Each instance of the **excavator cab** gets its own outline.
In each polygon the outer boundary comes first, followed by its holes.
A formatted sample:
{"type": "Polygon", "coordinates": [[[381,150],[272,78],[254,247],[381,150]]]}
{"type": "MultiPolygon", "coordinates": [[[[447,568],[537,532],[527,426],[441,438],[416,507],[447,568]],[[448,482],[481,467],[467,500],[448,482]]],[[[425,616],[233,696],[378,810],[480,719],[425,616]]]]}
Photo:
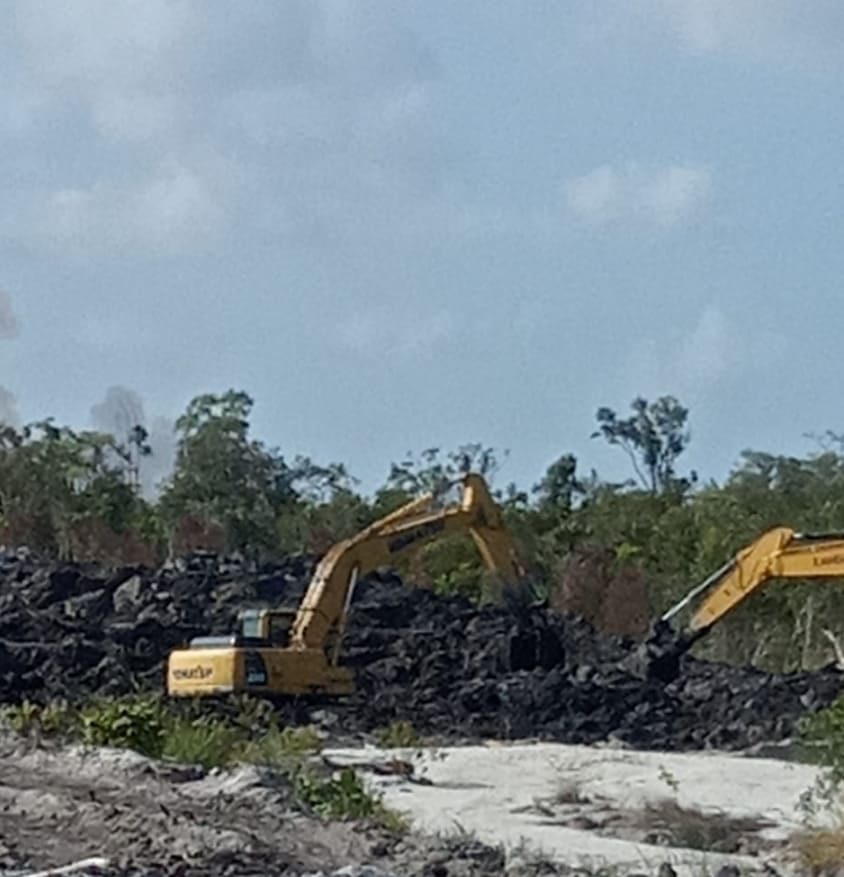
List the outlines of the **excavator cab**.
{"type": "Polygon", "coordinates": [[[290,634],[296,615],[296,610],[288,609],[245,609],[238,612],[238,619],[241,636],[245,639],[261,640],[271,645],[284,647],[289,644],[290,634]]]}

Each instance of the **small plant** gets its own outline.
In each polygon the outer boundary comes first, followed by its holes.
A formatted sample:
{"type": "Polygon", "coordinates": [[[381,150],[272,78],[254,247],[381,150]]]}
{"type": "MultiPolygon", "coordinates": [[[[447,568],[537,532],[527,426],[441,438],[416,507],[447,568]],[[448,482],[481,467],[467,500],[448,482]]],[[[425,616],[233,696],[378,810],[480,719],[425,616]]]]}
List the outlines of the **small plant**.
{"type": "Polygon", "coordinates": [[[76,715],[65,702],[61,701],[42,706],[25,700],[21,705],[5,707],[0,714],[10,727],[18,733],[27,736],[37,733],[53,736],[59,735],[63,736],[72,734],[78,727],[78,719],[76,715]]]}
{"type": "Polygon", "coordinates": [[[579,784],[574,781],[562,780],[559,785],[555,801],[559,804],[580,804],[589,803],[589,798],[583,792],[579,784]]]}
{"type": "Polygon", "coordinates": [[[42,708],[37,704],[24,700],[21,704],[5,707],[2,711],[2,717],[14,731],[20,734],[29,735],[39,726],[39,720],[42,708]]]}
{"type": "Polygon", "coordinates": [[[274,725],[267,733],[256,739],[245,742],[241,748],[242,760],[252,763],[265,764],[284,769],[295,768],[305,755],[318,752],[321,748],[321,741],[315,729],[309,726],[299,728],[291,727],[280,729],[274,725]]]}
{"type": "Polygon", "coordinates": [[[294,787],[298,798],[322,818],[328,820],[373,820],[392,831],[400,831],[406,828],[405,820],[398,814],[386,808],[381,799],[368,793],[356,772],[351,768],[347,767],[328,778],[321,777],[316,773],[305,768],[299,769],[294,778],[294,787]]]}
{"type": "Polygon", "coordinates": [[[419,745],[420,739],[419,735],[411,722],[404,720],[396,720],[386,727],[379,730],[376,735],[379,745],[384,748],[411,748],[419,745]]]}
{"type": "Polygon", "coordinates": [[[78,716],[65,701],[56,701],[43,707],[38,718],[38,723],[45,734],[66,736],[74,733],[78,726],[78,716]]]}
{"type": "Polygon", "coordinates": [[[151,757],[161,757],[165,740],[165,730],[160,702],[152,698],[126,698],[110,700],[99,699],[85,706],[80,713],[81,735],[84,742],[93,745],[130,749],[151,757]]]}
{"type": "Polygon", "coordinates": [[[242,743],[243,732],[223,721],[206,717],[192,718],[165,716],[163,732],[162,756],[182,763],[197,764],[207,769],[220,766],[225,766],[237,760],[237,755],[242,743]]]}
{"type": "Polygon", "coordinates": [[[675,793],[677,793],[679,789],[679,782],[674,774],[668,769],[664,765],[660,765],[658,773],[659,779],[663,782],[675,793]]]}

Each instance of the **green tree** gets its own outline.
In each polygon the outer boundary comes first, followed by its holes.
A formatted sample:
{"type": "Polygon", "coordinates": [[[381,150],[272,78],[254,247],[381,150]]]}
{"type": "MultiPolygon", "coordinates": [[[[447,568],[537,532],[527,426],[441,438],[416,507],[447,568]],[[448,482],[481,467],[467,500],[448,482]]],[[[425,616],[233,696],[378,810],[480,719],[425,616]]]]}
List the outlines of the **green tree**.
{"type": "Polygon", "coordinates": [[[676,462],[688,446],[690,435],[687,429],[688,411],[672,396],[664,396],[651,403],[641,397],[634,399],[631,405],[634,414],[627,418],[619,418],[615,411],[607,407],[601,407],[596,414],[599,427],[591,436],[605,438],[610,444],[621,447],[629,457],[640,486],[654,494],[680,489],[685,491],[697,478],[693,472],[689,479],[676,477],[676,462]]]}
{"type": "Polygon", "coordinates": [[[0,521],[13,528],[23,526],[33,547],[67,556],[72,553],[72,529],[85,520],[97,520],[119,533],[131,527],[139,516],[146,515],[148,511],[124,469],[117,463],[126,452],[110,435],[94,432],[76,432],[69,428],[56,426],[50,418],[24,427],[20,432],[8,427],[0,431],[0,521]]]}
{"type": "MultiPolygon", "coordinates": [[[[385,486],[379,493],[389,493],[400,494],[406,498],[430,492],[436,494],[441,493],[467,473],[472,472],[478,473],[491,483],[501,466],[498,451],[478,443],[468,443],[443,455],[440,448],[429,448],[415,456],[409,452],[402,462],[392,464],[385,486]]],[[[501,456],[508,456],[505,450],[501,456]]]]}
{"type": "MultiPolygon", "coordinates": [[[[412,499],[428,493],[442,497],[467,473],[474,472],[483,476],[492,489],[495,476],[501,468],[501,457],[507,457],[507,452],[499,452],[480,443],[468,443],[444,454],[440,448],[429,448],[416,455],[409,452],[401,463],[392,463],[386,484],[376,492],[371,517],[378,518],[394,510],[412,499]]],[[[441,592],[460,593],[479,600],[484,594],[488,577],[477,549],[468,534],[454,534],[434,541],[426,546],[410,560],[400,564],[400,571],[418,583],[427,585],[441,592]]],[[[515,505],[521,500],[516,491],[510,490],[509,500],[515,505]]]]}
{"type": "Polygon", "coordinates": [[[276,522],[279,510],[296,500],[292,473],[279,452],[250,437],[250,417],[254,401],[246,392],[231,390],[221,395],[207,394],[196,397],[177,421],[178,447],[174,472],[162,494],[161,505],[172,524],[186,514],[218,521],[225,528],[229,548],[243,550],[275,547],[277,540],[276,522]]]}
{"type": "Polygon", "coordinates": [[[534,488],[534,492],[537,496],[540,507],[559,511],[570,512],[576,497],[581,496],[586,492],[584,486],[577,477],[577,458],[571,454],[564,454],[551,464],[539,484],[534,488]]]}
{"type": "Polygon", "coordinates": [[[284,550],[305,551],[320,553],[339,540],[352,536],[374,520],[373,510],[368,502],[355,491],[356,482],[343,464],[334,463],[324,466],[314,463],[308,456],[295,458],[291,470],[291,484],[295,487],[296,499],[286,504],[279,519],[278,528],[281,546],[284,550]]]}

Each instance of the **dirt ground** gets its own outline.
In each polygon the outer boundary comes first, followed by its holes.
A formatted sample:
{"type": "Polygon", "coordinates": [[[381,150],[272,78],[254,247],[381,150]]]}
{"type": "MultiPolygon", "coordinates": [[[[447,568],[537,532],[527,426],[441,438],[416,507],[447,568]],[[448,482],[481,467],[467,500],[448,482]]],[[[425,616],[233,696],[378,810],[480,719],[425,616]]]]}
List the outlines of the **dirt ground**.
{"type": "Polygon", "coordinates": [[[785,846],[799,825],[798,797],[814,780],[814,768],[770,759],[712,754],[651,753],[549,744],[466,746],[411,750],[325,749],[322,756],[333,766],[353,765],[388,806],[408,817],[413,830],[396,836],[378,827],[323,821],[297,809],[288,782],[272,769],[250,766],[205,772],[201,768],[154,761],[129,751],[46,744],[0,735],[0,877],[23,877],[82,863],[75,877],[125,877],[139,875],[242,877],[258,875],[372,877],[556,877],[605,873],[689,877],[705,873],[738,873],[795,874],[785,846]],[[390,762],[406,765],[406,774],[381,770],[390,762]]]}
{"type": "MultiPolygon", "coordinates": [[[[327,823],[295,811],[287,784],[271,771],[250,767],[204,774],[201,770],[155,762],[126,751],[37,747],[13,737],[0,738],[0,875],[28,874],[92,859],[105,859],[109,864],[90,864],[75,873],[95,875],[272,875],[329,874],[336,869],[353,866],[352,875],[368,873],[361,866],[379,869],[368,874],[416,877],[484,877],[505,873],[504,854],[464,836],[437,840],[412,833],[398,838],[382,830],[349,823],[327,823]]],[[[519,873],[538,873],[533,866],[519,873]]]]}
{"type": "MultiPolygon", "coordinates": [[[[561,865],[614,875],[662,873],[659,865],[670,864],[678,877],[702,877],[716,875],[794,875],[801,872],[793,840],[810,826],[799,802],[820,776],[818,767],[789,759],[786,746],[764,754],[644,752],[612,747],[534,743],[508,744],[492,741],[480,745],[381,750],[375,747],[325,750],[336,764],[353,765],[390,808],[410,814],[417,830],[436,834],[457,825],[480,841],[503,846],[513,856],[532,850],[561,865]],[[392,775],[370,769],[392,756],[407,764],[404,774],[392,775]]],[[[838,826],[836,811],[823,809],[810,820],[816,829],[838,826]]]]}

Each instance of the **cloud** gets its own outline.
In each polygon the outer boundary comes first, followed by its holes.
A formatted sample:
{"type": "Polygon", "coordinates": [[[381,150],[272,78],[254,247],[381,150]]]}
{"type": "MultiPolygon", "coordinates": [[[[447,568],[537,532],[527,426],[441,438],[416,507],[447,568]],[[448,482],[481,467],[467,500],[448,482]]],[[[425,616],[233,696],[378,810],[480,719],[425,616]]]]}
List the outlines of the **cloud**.
{"type": "Polygon", "coordinates": [[[410,356],[436,347],[453,336],[457,328],[456,322],[449,312],[442,310],[411,319],[408,315],[398,315],[385,309],[374,309],[367,312],[354,314],[337,327],[337,333],[344,345],[358,352],[382,355],[399,355],[410,356]]]}
{"type": "Polygon", "coordinates": [[[175,253],[215,241],[221,230],[280,234],[321,225],[335,226],[358,216],[364,199],[372,216],[383,216],[436,189],[438,174],[427,160],[441,122],[432,109],[432,83],[438,75],[437,63],[427,48],[380,3],[330,0],[253,1],[238,9],[238,27],[233,29],[229,10],[196,0],[83,0],[56,8],[46,0],[19,0],[0,40],[0,116],[30,161],[48,169],[38,177],[40,188],[21,188],[0,207],[0,235],[16,242],[101,254],[120,247],[143,253],[175,253]],[[57,142],[73,143],[73,154],[56,153],[57,142]]]}
{"type": "Polygon", "coordinates": [[[619,223],[642,223],[665,227],[676,225],[690,216],[703,202],[708,195],[711,185],[711,173],[705,168],[687,165],[675,165],[658,168],[647,168],[631,163],[618,168],[608,165],[601,166],[583,176],[569,180],[565,186],[565,196],[569,210],[581,221],[594,225],[605,225],[619,223]]]}
{"type": "Polygon", "coordinates": [[[102,252],[111,248],[136,248],[156,252],[173,252],[211,240],[225,227],[225,204],[230,202],[235,181],[234,173],[215,179],[202,168],[186,166],[176,161],[165,161],[145,178],[123,183],[99,182],[83,188],[64,188],[34,195],[13,223],[11,215],[0,223],[0,232],[8,239],[23,241],[36,240],[52,248],[102,252]]]}
{"type": "Polygon", "coordinates": [[[15,395],[10,391],[2,386],[0,386],[0,426],[4,425],[15,427],[19,425],[19,416],[18,414],[15,395]]]}
{"type": "Polygon", "coordinates": [[[697,401],[722,385],[723,381],[746,364],[746,348],[738,344],[735,330],[719,305],[713,303],[706,305],[688,330],[641,339],[635,344],[625,365],[623,384],[628,395],[672,393],[689,402],[697,401]]]}
{"type": "MultiPolygon", "coordinates": [[[[17,337],[19,330],[19,323],[13,310],[10,295],[0,288],[0,340],[7,340],[17,337]]],[[[9,390],[0,384],[0,425],[18,426],[20,422],[17,407],[16,396],[9,390]]]]}
{"type": "Polygon", "coordinates": [[[19,330],[19,324],[16,316],[12,308],[12,304],[10,295],[0,288],[0,340],[15,338],[18,334],[19,330]]]}
{"type": "Polygon", "coordinates": [[[841,64],[841,47],[844,42],[844,7],[839,0],[813,0],[809,4],[803,0],[646,0],[633,8],[644,11],[647,17],[664,29],[686,50],[701,53],[722,53],[781,63],[816,66],[820,64],[841,64]]]}
{"type": "Polygon", "coordinates": [[[771,366],[789,358],[789,339],[780,332],[760,325],[751,337],[743,333],[722,306],[716,303],[708,303],[687,329],[641,339],[635,344],[623,366],[624,370],[621,382],[628,395],[674,393],[687,402],[695,403],[730,386],[760,380],[770,373],[771,366]]]}
{"type": "Polygon", "coordinates": [[[681,341],[679,350],[676,355],[679,380],[690,387],[705,387],[718,382],[730,369],[732,353],[735,348],[732,329],[728,324],[723,312],[717,305],[709,305],[704,310],[691,333],[681,341]]]}

